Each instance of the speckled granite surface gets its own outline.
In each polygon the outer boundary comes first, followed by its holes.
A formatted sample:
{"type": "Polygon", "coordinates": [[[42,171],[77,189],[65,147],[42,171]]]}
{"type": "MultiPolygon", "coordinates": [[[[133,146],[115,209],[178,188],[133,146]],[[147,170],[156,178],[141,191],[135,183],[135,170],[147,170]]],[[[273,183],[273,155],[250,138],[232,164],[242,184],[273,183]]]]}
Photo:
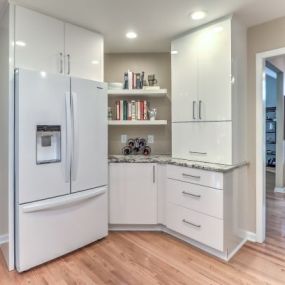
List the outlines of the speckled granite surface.
{"type": "Polygon", "coordinates": [[[173,158],[169,155],[153,155],[149,156],[137,155],[131,155],[127,156],[121,155],[109,155],[109,163],[152,163],[167,164],[185,167],[200,169],[209,171],[222,172],[227,172],[232,170],[243,166],[248,165],[248,162],[244,162],[239,164],[233,165],[229,165],[217,164],[201,162],[173,158]]]}

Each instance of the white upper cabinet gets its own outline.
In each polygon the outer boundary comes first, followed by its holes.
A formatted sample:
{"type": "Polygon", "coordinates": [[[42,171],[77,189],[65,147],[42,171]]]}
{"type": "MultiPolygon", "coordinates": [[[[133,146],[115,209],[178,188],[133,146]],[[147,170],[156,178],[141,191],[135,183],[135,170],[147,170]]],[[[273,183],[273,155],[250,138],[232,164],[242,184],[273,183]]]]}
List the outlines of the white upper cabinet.
{"type": "Polygon", "coordinates": [[[189,34],[172,42],[172,122],[198,121],[224,121],[231,120],[231,56],[231,19],[227,19],[189,34]]]}
{"type": "Polygon", "coordinates": [[[66,73],[71,75],[71,76],[84,78],[87,79],[99,81],[103,81],[103,39],[102,35],[83,29],[74,25],[69,24],[65,24],[65,49],[66,61],[65,67],[66,73]]]}
{"type": "Polygon", "coordinates": [[[15,67],[27,69],[43,71],[51,73],[60,73],[70,75],[76,77],[98,81],[103,81],[103,37],[98,34],[64,22],[24,8],[16,6],[15,25],[15,67]]]}
{"type": "Polygon", "coordinates": [[[199,48],[198,59],[198,119],[204,121],[223,121],[232,119],[231,112],[231,95],[232,97],[231,88],[231,21],[227,20],[202,30],[199,36],[198,50],[199,48]]]}
{"type": "Polygon", "coordinates": [[[184,37],[173,42],[171,47],[172,53],[172,62],[171,60],[172,68],[172,92],[173,96],[172,105],[172,119],[174,122],[193,121],[197,119],[197,108],[198,106],[197,91],[198,93],[197,84],[198,77],[197,54],[196,46],[197,42],[197,32],[192,34],[184,37]]]}
{"type": "Polygon", "coordinates": [[[52,73],[63,73],[63,64],[64,40],[64,23],[58,20],[52,18],[32,11],[18,6],[16,6],[15,37],[15,67],[34,70],[40,70],[52,73]]]}

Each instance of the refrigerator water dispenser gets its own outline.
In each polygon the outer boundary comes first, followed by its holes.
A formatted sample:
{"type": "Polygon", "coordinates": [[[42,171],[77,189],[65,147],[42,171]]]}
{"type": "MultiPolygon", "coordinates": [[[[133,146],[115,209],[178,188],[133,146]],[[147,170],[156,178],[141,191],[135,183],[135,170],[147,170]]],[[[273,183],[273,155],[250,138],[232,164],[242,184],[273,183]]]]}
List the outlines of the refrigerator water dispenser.
{"type": "Polygon", "coordinates": [[[39,125],[37,126],[36,135],[36,144],[37,148],[36,153],[36,163],[39,164],[53,163],[60,162],[61,160],[61,126],[57,125],[39,125]]]}

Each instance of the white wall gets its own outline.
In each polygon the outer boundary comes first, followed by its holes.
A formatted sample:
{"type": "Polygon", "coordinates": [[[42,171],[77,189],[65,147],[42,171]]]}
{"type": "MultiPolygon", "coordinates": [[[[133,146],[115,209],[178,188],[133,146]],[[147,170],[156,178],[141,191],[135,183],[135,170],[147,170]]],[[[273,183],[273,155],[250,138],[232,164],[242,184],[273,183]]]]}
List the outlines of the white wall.
{"type": "Polygon", "coordinates": [[[0,132],[1,136],[0,143],[0,236],[7,238],[6,242],[1,244],[1,249],[8,266],[9,270],[14,269],[14,173],[14,92],[14,47],[12,44],[12,39],[14,39],[14,5],[9,5],[7,4],[4,12],[0,18],[0,100],[0,132]]]}
{"type": "Polygon", "coordinates": [[[0,237],[8,234],[8,195],[9,183],[8,158],[9,134],[9,130],[8,126],[9,120],[9,28],[9,11],[7,8],[0,20],[0,87],[0,144],[0,237]]]}
{"type": "Polygon", "coordinates": [[[249,28],[247,37],[248,39],[248,92],[247,103],[248,121],[247,119],[248,127],[248,132],[247,141],[250,165],[249,166],[248,202],[250,205],[250,211],[247,215],[249,226],[248,230],[255,232],[256,230],[256,191],[263,191],[263,189],[257,189],[256,186],[256,117],[256,54],[262,52],[285,47],[285,37],[283,36],[285,33],[285,17],[283,17],[272,21],[249,28]]]}

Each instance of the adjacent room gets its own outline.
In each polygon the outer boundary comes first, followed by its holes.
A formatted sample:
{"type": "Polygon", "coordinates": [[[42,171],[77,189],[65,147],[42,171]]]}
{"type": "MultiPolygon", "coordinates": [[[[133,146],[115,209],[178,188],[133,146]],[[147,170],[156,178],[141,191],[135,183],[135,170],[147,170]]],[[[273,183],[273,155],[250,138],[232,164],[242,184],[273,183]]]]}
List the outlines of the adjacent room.
{"type": "Polygon", "coordinates": [[[145,0],[141,2],[126,0],[0,0],[0,285],[105,285],[155,285],[159,284],[210,285],[285,285],[285,280],[285,57],[285,2],[281,0],[180,0],[145,0]]]}

